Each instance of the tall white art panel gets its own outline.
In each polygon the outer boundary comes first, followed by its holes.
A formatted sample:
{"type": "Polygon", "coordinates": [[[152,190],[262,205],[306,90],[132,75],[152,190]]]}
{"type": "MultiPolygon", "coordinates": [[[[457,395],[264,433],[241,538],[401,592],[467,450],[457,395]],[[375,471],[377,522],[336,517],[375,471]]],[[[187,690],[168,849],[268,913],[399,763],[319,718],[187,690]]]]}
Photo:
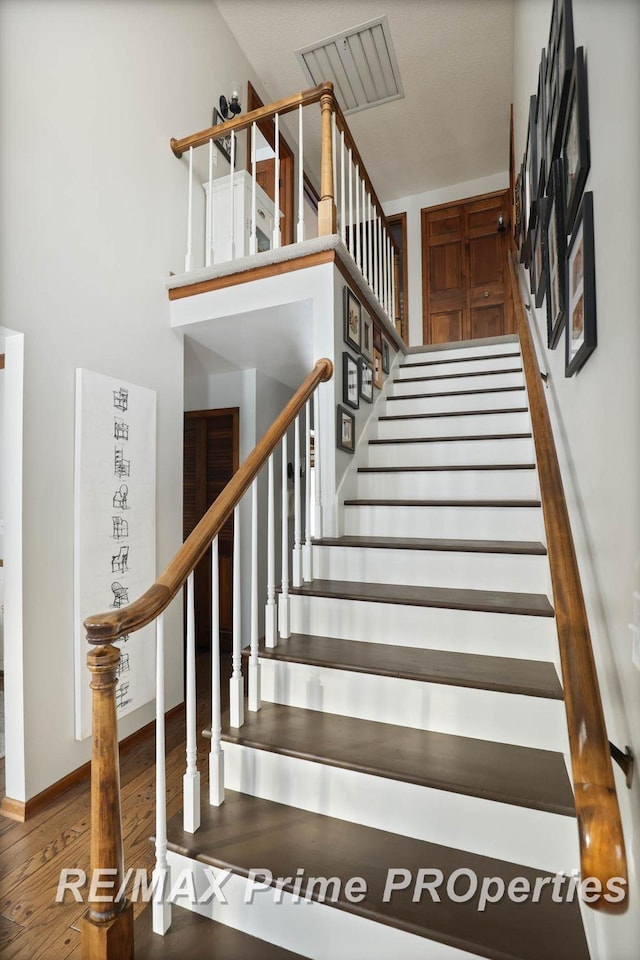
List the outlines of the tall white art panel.
{"type": "MultiPolygon", "coordinates": [[[[89,648],[82,621],[90,615],[120,608],[137,599],[155,580],[156,418],[156,391],[79,368],[76,374],[74,603],[75,607],[75,729],[76,739],[84,739],[91,734],[91,693],[86,659],[89,648]]],[[[117,715],[121,718],[154,698],[155,628],[151,625],[133,634],[120,637],[121,660],[116,695],[117,715]]]]}

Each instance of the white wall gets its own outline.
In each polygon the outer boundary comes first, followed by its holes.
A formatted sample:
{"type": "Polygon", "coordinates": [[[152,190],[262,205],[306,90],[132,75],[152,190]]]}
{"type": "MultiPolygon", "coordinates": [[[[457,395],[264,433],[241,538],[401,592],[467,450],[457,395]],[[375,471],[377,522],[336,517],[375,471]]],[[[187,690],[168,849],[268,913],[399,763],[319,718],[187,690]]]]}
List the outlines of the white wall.
{"type": "Polygon", "coordinates": [[[390,201],[384,204],[384,211],[387,216],[403,212],[407,213],[408,292],[409,316],[409,346],[423,344],[422,299],[422,261],[421,210],[436,205],[448,203],[505,189],[509,186],[509,175],[507,171],[482,178],[390,201]]]}
{"type": "MultiPolygon", "coordinates": [[[[166,0],[162,2],[98,0],[2,0],[0,7],[0,173],[2,221],[0,308],[4,323],[25,335],[24,479],[24,690],[25,760],[14,765],[7,756],[7,794],[24,801],[89,759],[90,742],[76,743],[73,734],[73,516],[74,370],[80,366],[156,389],[158,397],[157,563],[160,571],[181,541],[183,371],[181,338],[169,329],[169,311],[162,281],[169,271],[183,269],[186,163],[173,157],[167,141],[207,126],[213,104],[234,75],[261,87],[211,0],[166,0]]],[[[182,699],[181,613],[176,604],[168,619],[167,708],[182,699]]],[[[119,731],[123,737],[153,718],[152,703],[123,720],[119,731]]],[[[17,673],[6,682],[22,683],[17,673]]]]}
{"type": "MultiPolygon", "coordinates": [[[[640,99],[640,60],[637,53],[640,34],[640,5],[634,0],[573,0],[575,44],[585,48],[588,76],[591,167],[586,187],[594,193],[598,347],[581,371],[569,380],[564,377],[564,336],[554,352],[542,347],[549,373],[548,392],[587,605],[610,739],[622,747],[627,744],[640,756],[640,673],[631,663],[632,591],[640,589],[640,432],[637,419],[640,408],[640,325],[638,321],[640,242],[636,216],[640,206],[640,99]]],[[[630,911],[622,918],[597,918],[595,928],[601,960],[629,960],[636,955],[640,934],[640,894],[637,871],[640,860],[640,781],[637,768],[631,793],[625,788],[623,775],[615,768],[628,852],[633,861],[630,911]]],[[[540,51],[547,43],[551,10],[551,0],[517,0],[515,21],[514,98],[517,167],[524,151],[529,96],[535,92],[540,51]]],[[[546,336],[546,308],[534,313],[536,334],[543,343],[546,336]]]]}

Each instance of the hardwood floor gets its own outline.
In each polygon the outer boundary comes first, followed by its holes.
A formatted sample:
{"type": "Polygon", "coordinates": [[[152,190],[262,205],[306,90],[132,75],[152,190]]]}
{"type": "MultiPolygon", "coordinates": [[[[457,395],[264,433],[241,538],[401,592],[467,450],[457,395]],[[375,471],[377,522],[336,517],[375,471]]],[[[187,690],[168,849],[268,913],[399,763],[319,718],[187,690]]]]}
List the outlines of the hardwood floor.
{"type": "MultiPolygon", "coordinates": [[[[69,892],[61,904],[55,902],[60,873],[63,868],[88,870],[89,853],[90,807],[89,785],[87,781],[72,788],[43,812],[22,824],[0,817],[0,956],[5,960],[80,960],[80,923],[86,905],[74,901],[69,892]]],[[[154,850],[148,839],[154,833],[155,799],[154,735],[150,734],[121,758],[122,809],[126,868],[153,868],[154,850]]],[[[167,722],[167,813],[170,818],[182,808],[182,779],[185,765],[185,729],[183,713],[179,713],[167,722]]],[[[205,654],[198,658],[198,731],[210,725],[209,660],[205,654]]],[[[199,766],[202,772],[203,790],[207,790],[206,757],[210,742],[199,736],[199,766]]],[[[225,659],[223,663],[223,703],[226,698],[230,668],[225,659]]],[[[144,904],[135,904],[136,917],[143,911],[144,904]]],[[[1,775],[4,790],[4,764],[2,760],[1,775]]]]}

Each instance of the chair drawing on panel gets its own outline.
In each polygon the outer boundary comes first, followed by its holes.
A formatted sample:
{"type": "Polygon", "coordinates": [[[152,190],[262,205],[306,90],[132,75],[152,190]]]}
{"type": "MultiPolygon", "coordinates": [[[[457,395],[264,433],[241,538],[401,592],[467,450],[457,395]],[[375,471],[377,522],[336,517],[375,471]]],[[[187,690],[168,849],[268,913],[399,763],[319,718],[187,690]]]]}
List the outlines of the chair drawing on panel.
{"type": "Polygon", "coordinates": [[[117,440],[129,440],[129,425],[123,420],[115,417],[114,422],[114,438],[117,440]]]}
{"type": "Polygon", "coordinates": [[[119,677],[122,673],[130,671],[130,655],[127,653],[121,653],[119,662],[117,668],[117,674],[119,677]]]}
{"type": "Polygon", "coordinates": [[[128,409],[128,389],[122,388],[113,391],[114,407],[124,412],[128,409]]]}
{"type": "Polygon", "coordinates": [[[114,493],[113,500],[113,508],[124,510],[128,509],[128,485],[123,483],[118,490],[114,493]]]}
{"type": "Polygon", "coordinates": [[[130,703],[132,702],[132,698],[126,698],[129,691],[130,684],[127,682],[120,682],[116,690],[116,706],[118,709],[122,709],[130,703]]]}
{"type": "Polygon", "coordinates": [[[123,573],[128,571],[128,565],[129,545],[121,545],[118,554],[112,556],[112,573],[118,572],[123,573]]]}
{"type": "Polygon", "coordinates": [[[121,608],[129,603],[128,592],[128,588],[117,581],[114,581],[111,585],[113,596],[113,602],[111,605],[112,608],[121,608]]]}
{"type": "Polygon", "coordinates": [[[112,537],[117,540],[119,540],[128,537],[129,533],[129,526],[127,520],[120,516],[113,516],[112,519],[113,528],[112,537]]]}
{"type": "Polygon", "coordinates": [[[126,476],[130,476],[130,461],[124,458],[124,451],[123,447],[116,447],[114,453],[114,472],[117,477],[121,478],[126,476]]]}

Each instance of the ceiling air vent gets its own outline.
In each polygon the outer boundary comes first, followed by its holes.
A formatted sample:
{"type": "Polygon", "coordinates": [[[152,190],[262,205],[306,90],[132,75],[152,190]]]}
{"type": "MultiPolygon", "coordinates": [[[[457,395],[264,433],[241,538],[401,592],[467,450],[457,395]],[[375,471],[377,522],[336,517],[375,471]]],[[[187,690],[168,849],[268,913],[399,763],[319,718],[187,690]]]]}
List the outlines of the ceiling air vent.
{"type": "Polygon", "coordinates": [[[333,82],[336,95],[344,112],[348,114],[403,97],[404,93],[389,29],[387,18],[383,17],[360,25],[329,38],[296,51],[296,55],[306,75],[314,86],[326,81],[333,82]]]}

